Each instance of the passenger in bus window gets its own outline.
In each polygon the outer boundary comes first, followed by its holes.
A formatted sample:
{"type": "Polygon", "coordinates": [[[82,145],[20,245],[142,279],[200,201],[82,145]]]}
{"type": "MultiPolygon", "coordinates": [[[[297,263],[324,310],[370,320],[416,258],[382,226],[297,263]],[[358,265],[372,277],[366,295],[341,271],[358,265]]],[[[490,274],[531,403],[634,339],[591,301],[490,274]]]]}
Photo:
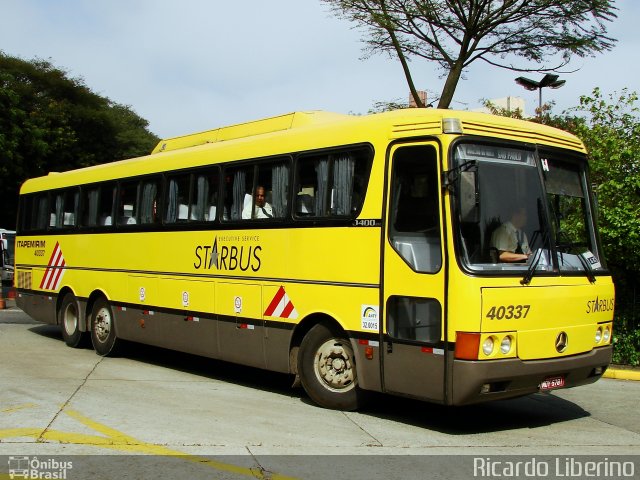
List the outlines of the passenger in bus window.
{"type": "Polygon", "coordinates": [[[519,207],[513,212],[509,221],[502,224],[492,233],[491,242],[492,255],[494,261],[515,263],[516,262],[525,262],[531,254],[531,250],[528,243],[528,239],[525,233],[522,229],[526,224],[527,218],[525,207],[519,207]]]}
{"type": "Polygon", "coordinates": [[[250,202],[244,207],[242,214],[242,219],[259,218],[257,219],[273,218],[273,211],[271,205],[266,202],[265,191],[264,186],[258,186],[255,191],[254,198],[253,216],[252,213],[252,206],[250,202]]]}

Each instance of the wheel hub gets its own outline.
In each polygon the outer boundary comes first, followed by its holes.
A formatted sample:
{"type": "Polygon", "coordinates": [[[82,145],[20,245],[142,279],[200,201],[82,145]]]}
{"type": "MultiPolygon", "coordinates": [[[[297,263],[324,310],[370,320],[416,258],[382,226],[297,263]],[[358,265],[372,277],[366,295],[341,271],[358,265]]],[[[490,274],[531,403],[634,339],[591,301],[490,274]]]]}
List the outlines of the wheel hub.
{"type": "Polygon", "coordinates": [[[353,353],[348,342],[340,339],[330,339],[319,347],[314,364],[314,369],[317,377],[328,389],[336,391],[342,391],[349,390],[355,386],[354,380],[355,376],[353,360],[353,353]]]}
{"type": "Polygon", "coordinates": [[[106,309],[102,308],[98,312],[96,316],[95,328],[95,332],[97,337],[100,342],[105,342],[108,338],[111,328],[111,319],[109,313],[106,309]]]}

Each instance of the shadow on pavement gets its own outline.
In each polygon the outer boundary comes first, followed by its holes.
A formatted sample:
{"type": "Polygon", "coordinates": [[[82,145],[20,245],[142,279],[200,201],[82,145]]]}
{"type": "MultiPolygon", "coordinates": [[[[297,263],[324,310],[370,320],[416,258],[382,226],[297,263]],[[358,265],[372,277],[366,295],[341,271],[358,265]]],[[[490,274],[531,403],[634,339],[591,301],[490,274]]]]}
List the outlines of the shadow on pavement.
{"type": "MultiPolygon", "coordinates": [[[[362,414],[453,435],[462,435],[540,427],[590,416],[589,412],[574,403],[550,394],[536,394],[514,399],[497,401],[462,407],[449,407],[411,399],[376,393],[371,393],[365,406],[360,410],[362,414]]],[[[306,404],[314,405],[301,388],[292,388],[293,376],[194,355],[126,341],[120,356],[153,365],[260,390],[299,399],[306,404]]],[[[28,329],[33,333],[60,341],[60,348],[66,348],[62,339],[59,326],[39,325],[28,329]]],[[[91,349],[90,340],[82,348],[91,349]]]]}

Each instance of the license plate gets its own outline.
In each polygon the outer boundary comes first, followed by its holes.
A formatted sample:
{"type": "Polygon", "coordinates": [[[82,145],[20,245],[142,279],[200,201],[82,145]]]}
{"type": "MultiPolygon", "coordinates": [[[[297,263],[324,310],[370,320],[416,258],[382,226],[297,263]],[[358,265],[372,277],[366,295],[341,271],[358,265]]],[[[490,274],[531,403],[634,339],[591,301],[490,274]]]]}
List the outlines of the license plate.
{"type": "Polygon", "coordinates": [[[565,378],[562,376],[558,376],[556,377],[551,377],[544,380],[540,385],[540,390],[548,390],[565,387],[565,378]]]}

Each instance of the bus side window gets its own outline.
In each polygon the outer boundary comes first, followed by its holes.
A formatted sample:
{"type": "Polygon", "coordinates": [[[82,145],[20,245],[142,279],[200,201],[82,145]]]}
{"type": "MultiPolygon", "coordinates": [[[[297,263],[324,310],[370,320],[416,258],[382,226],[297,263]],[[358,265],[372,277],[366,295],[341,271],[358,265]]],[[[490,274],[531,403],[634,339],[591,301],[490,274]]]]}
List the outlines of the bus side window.
{"type": "Polygon", "coordinates": [[[98,225],[98,209],[100,189],[101,188],[97,185],[90,187],[83,187],[82,194],[82,210],[83,208],[81,225],[87,227],[94,227],[98,225]]]}
{"type": "Polygon", "coordinates": [[[192,221],[204,221],[211,222],[216,220],[217,206],[219,177],[217,168],[211,171],[200,172],[194,175],[194,179],[192,188],[193,192],[191,198],[191,204],[189,218],[192,221]]]}
{"type": "Polygon", "coordinates": [[[47,226],[51,228],[60,228],[62,225],[62,219],[63,197],[62,192],[55,192],[51,194],[51,198],[49,216],[49,221],[47,226]]]}
{"type": "Polygon", "coordinates": [[[231,168],[226,169],[224,173],[225,177],[225,203],[224,201],[225,213],[224,218],[233,221],[242,219],[242,213],[245,206],[245,198],[247,194],[250,195],[253,187],[253,182],[255,165],[246,165],[241,167],[231,168]]]}
{"type": "Polygon", "coordinates": [[[440,341],[441,333],[441,304],[434,299],[394,296],[389,298],[387,302],[388,322],[388,333],[396,339],[413,340],[428,343],[436,343],[440,341]]]}
{"type": "Polygon", "coordinates": [[[370,154],[367,149],[356,149],[325,154],[300,157],[296,164],[295,215],[299,217],[310,216],[317,217],[344,216],[355,217],[362,208],[369,174],[370,164],[369,160],[370,154]]]}
{"type": "Polygon", "coordinates": [[[23,196],[21,202],[20,207],[22,220],[21,220],[19,225],[24,232],[28,232],[42,230],[46,229],[49,217],[48,202],[48,196],[45,192],[38,194],[31,194],[23,196]]]}
{"type": "Polygon", "coordinates": [[[52,193],[52,200],[50,204],[49,225],[50,228],[58,229],[75,226],[79,202],[79,192],[77,188],[57,191],[52,193]]]}
{"type": "Polygon", "coordinates": [[[416,146],[397,149],[393,159],[392,185],[389,217],[390,221],[389,237],[394,249],[414,270],[427,273],[435,273],[441,268],[442,259],[440,235],[438,177],[435,148],[428,146],[416,146]]]}
{"type": "Polygon", "coordinates": [[[99,193],[99,198],[97,207],[98,215],[98,224],[101,226],[110,226],[114,224],[113,220],[114,212],[114,205],[116,197],[117,187],[116,183],[100,184],[99,193]]]}
{"type": "Polygon", "coordinates": [[[77,223],[79,207],[79,202],[80,196],[78,188],[71,190],[65,191],[64,196],[64,209],[62,222],[64,227],[75,227],[77,223]]]}
{"type": "Polygon", "coordinates": [[[259,164],[257,181],[254,190],[261,186],[264,190],[266,203],[271,206],[271,218],[284,218],[287,214],[289,186],[289,165],[284,162],[277,162],[275,163],[269,163],[259,164]]]}
{"type": "Polygon", "coordinates": [[[159,203],[160,195],[160,180],[153,178],[140,181],[139,202],[139,223],[144,224],[154,224],[160,221],[159,203]]]}
{"type": "Polygon", "coordinates": [[[191,178],[191,174],[183,174],[169,177],[167,184],[167,189],[164,221],[167,223],[186,222],[189,218],[189,201],[191,178]]]}
{"type": "Polygon", "coordinates": [[[119,196],[117,208],[117,225],[129,225],[138,223],[136,219],[137,212],[138,181],[130,181],[128,182],[122,182],[119,187],[119,196]]]}

